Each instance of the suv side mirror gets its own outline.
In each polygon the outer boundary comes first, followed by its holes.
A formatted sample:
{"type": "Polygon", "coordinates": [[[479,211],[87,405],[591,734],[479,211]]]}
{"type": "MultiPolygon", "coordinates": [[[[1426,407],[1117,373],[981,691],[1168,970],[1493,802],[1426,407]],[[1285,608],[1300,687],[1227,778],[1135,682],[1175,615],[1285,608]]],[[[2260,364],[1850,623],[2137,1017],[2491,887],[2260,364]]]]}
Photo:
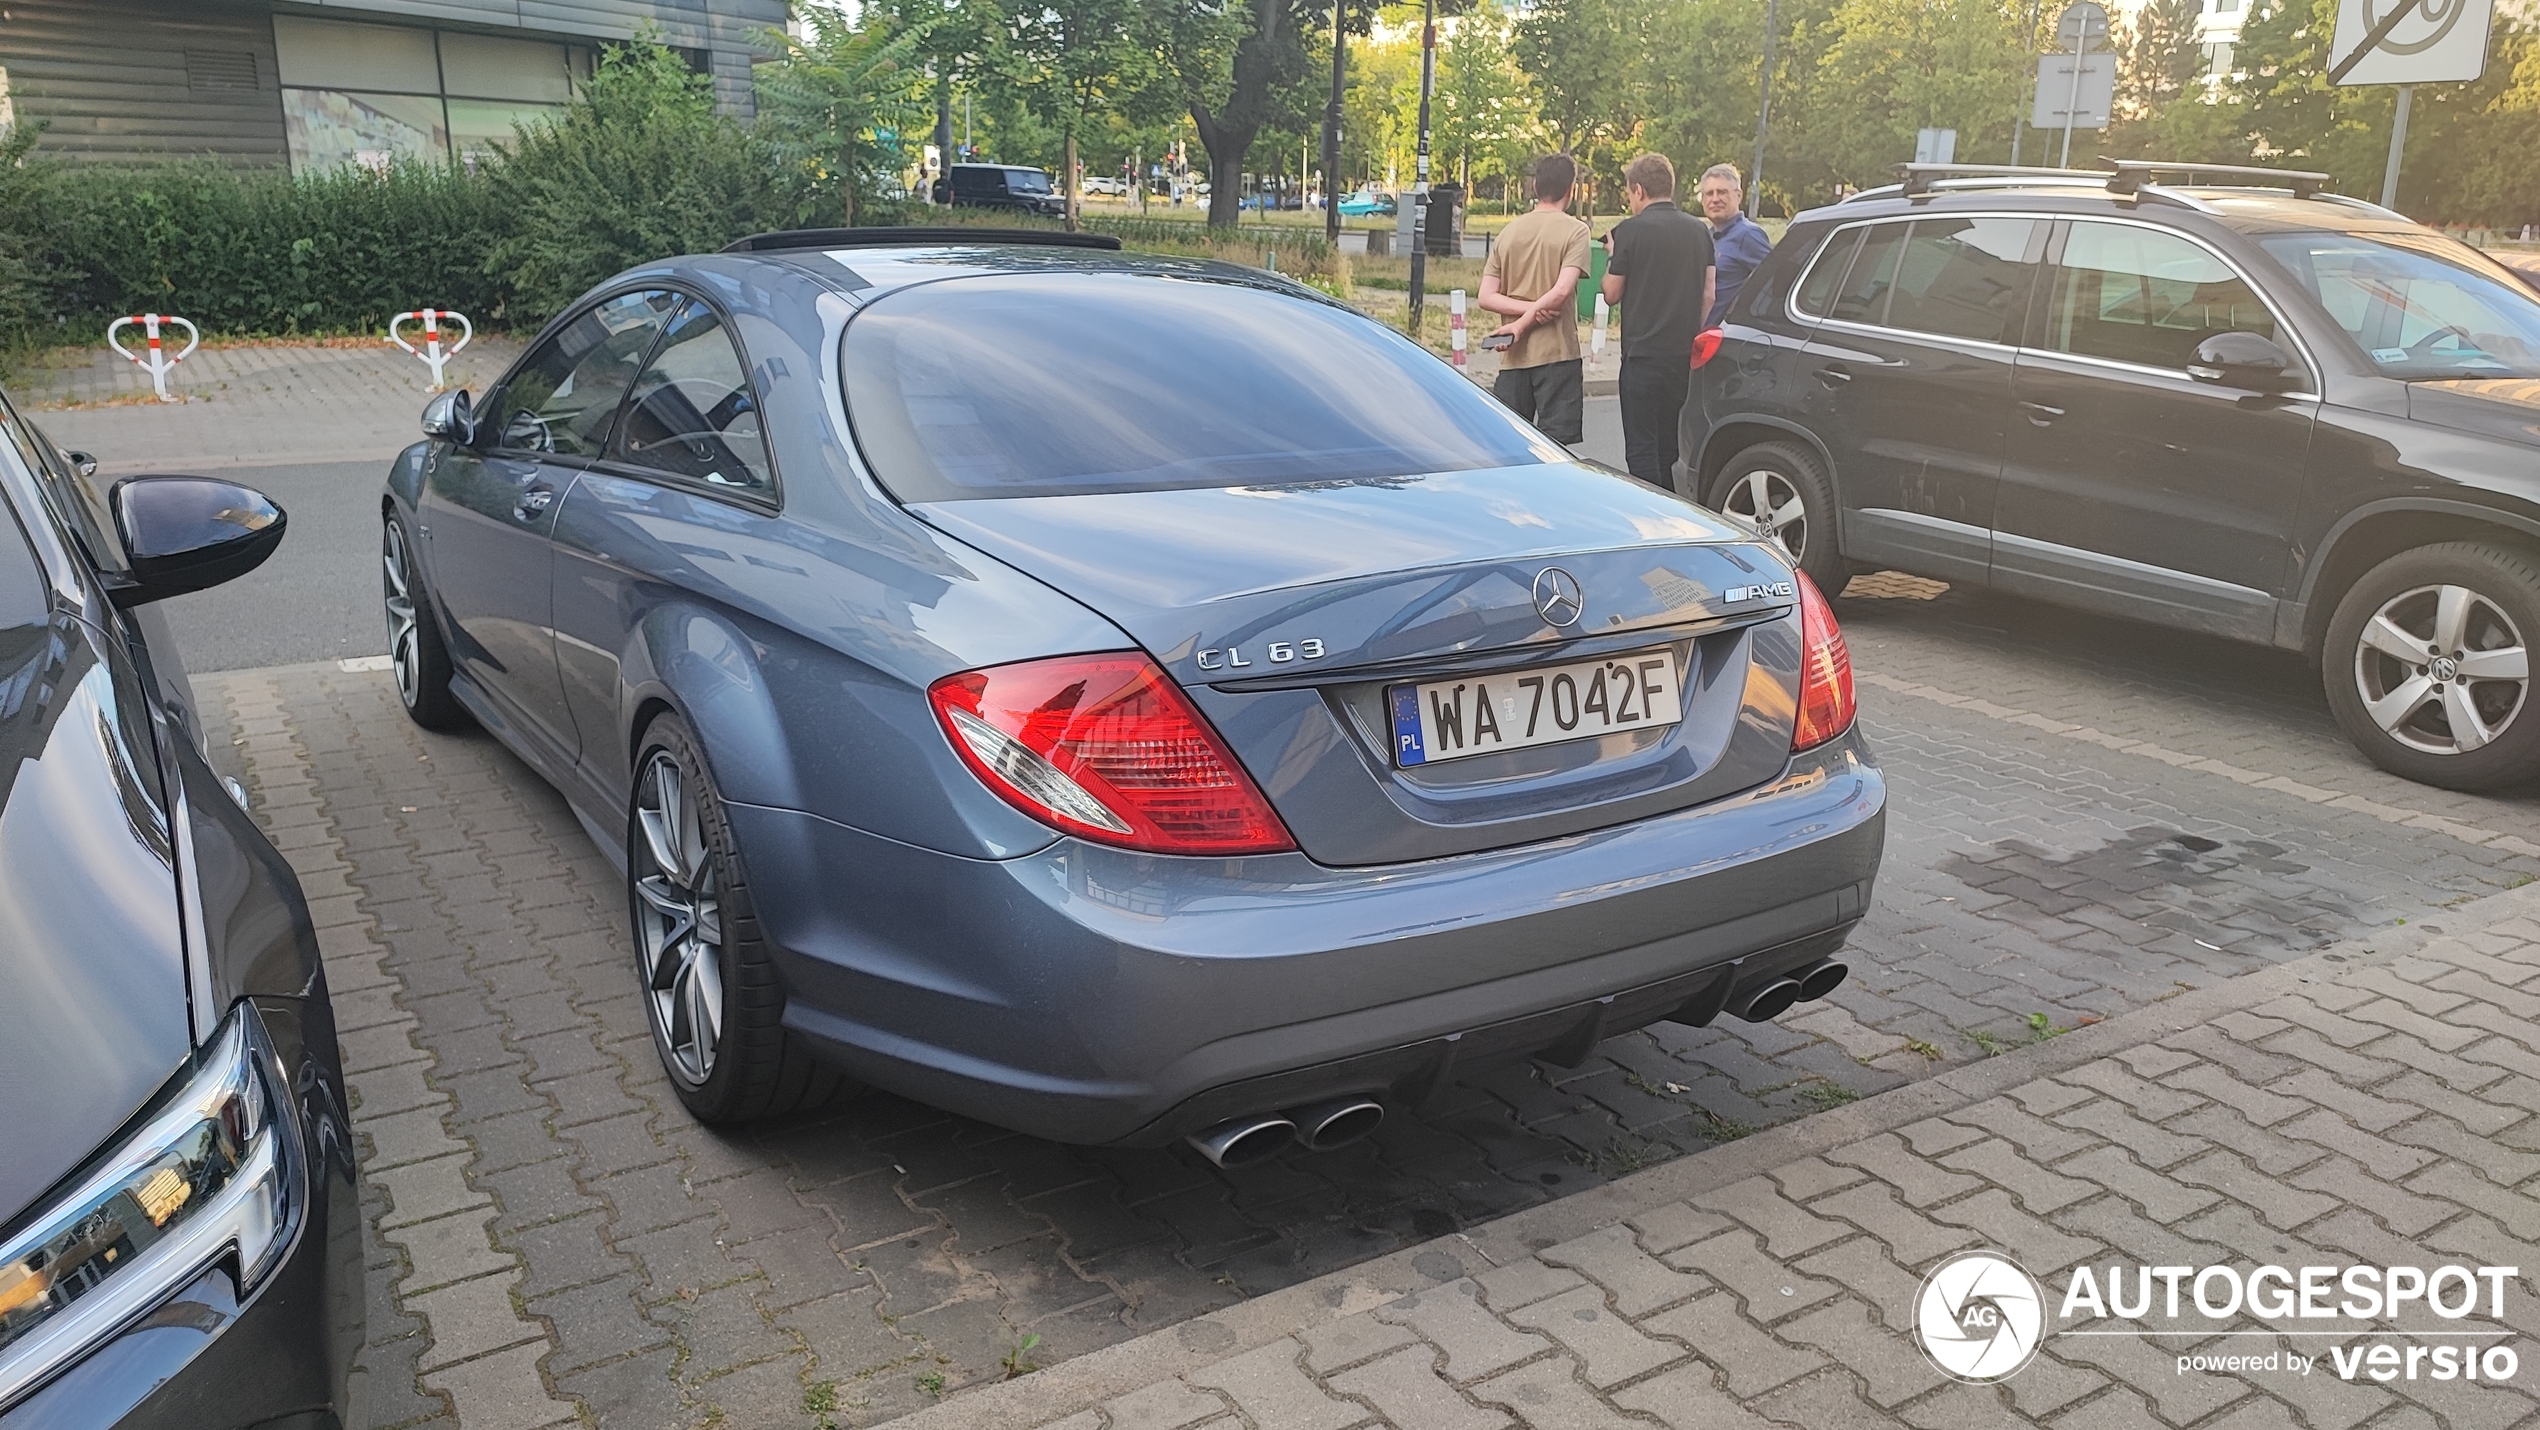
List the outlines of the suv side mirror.
{"type": "Polygon", "coordinates": [[[2237,331],[2215,334],[2199,344],[2186,370],[2194,380],[2262,392],[2280,392],[2295,386],[2300,375],[2291,359],[2274,342],[2255,333],[2237,331]]]}
{"type": "Polygon", "coordinates": [[[127,579],[108,592],[115,605],[126,608],[208,588],[244,575],[259,566],[281,542],[287,525],[286,513],[263,494],[241,485],[204,476],[136,476],[119,481],[108,496],[125,556],[127,579]]]}
{"type": "Polygon", "coordinates": [[[430,439],[450,441],[461,446],[475,446],[477,427],[471,397],[464,388],[438,394],[429,401],[422,414],[421,427],[424,436],[430,439]]]}

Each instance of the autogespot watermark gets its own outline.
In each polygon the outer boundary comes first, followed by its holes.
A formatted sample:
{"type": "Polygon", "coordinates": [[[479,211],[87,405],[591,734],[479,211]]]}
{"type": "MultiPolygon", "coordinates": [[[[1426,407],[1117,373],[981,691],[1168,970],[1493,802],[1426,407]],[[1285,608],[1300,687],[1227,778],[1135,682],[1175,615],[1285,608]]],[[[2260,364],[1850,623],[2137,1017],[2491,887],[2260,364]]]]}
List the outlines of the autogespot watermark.
{"type": "Polygon", "coordinates": [[[1996,1252],[1971,1250],[1942,1261],[1923,1281],[1916,1302],[1916,1338],[1935,1368],[1954,1379],[1975,1383],[1999,1382],[2026,1366],[2046,1340],[2064,1336],[2180,1337],[2198,1341],[2233,1337],[2322,1339],[2318,1355],[2288,1345],[2242,1352],[2208,1344],[2175,1356],[2175,1374],[2308,1375],[2323,1369],[2346,1380],[2510,1381],[2519,1373],[2519,1358],[2503,1320],[2507,1288],[2522,1279],[2519,1266],[2432,1266],[2132,1266],[2076,1267],[2051,1322],[2044,1287],[2012,1258],[1996,1252]],[[2433,1317],[2434,1325],[2414,1328],[2398,1324],[2412,1315],[2433,1317]],[[2330,1329],[2322,1321],[2358,1323],[2330,1329]]]}

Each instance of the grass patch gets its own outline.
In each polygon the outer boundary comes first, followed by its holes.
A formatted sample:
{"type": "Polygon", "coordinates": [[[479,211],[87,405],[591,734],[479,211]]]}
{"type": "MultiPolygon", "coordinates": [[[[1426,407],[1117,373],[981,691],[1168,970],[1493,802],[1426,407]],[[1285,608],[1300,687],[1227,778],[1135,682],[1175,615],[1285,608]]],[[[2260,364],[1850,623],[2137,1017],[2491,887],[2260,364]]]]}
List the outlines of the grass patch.
{"type": "Polygon", "coordinates": [[[1041,1368],[1038,1363],[1029,1358],[1029,1354],[1040,1342],[1042,1338],[1038,1333],[1026,1333],[1020,1337],[1001,1359],[1006,1379],[1012,1379],[1032,1373],[1041,1368]]]}
{"type": "Polygon", "coordinates": [[[1851,1089],[1829,1082],[1819,1082],[1799,1089],[1798,1097],[1822,1111],[1857,1101],[1861,1095],[1851,1089]]]}

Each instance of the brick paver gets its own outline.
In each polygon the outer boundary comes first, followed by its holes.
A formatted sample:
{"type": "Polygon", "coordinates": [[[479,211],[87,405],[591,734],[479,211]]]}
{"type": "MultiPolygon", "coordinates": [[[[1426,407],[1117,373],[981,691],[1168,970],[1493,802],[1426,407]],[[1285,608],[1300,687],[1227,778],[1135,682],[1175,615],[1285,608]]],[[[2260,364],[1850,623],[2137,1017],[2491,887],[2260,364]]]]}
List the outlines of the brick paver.
{"type": "Polygon", "coordinates": [[[2520,1083],[2540,1069],[2540,1038],[2526,1021],[2470,1033],[2451,1083],[2408,1069],[2410,1032],[2378,1027],[2329,1062],[2304,1020],[2354,1006],[2443,1002],[2447,1013],[2513,1006],[2540,992],[2540,889],[2486,901],[2458,936],[2409,935],[2405,952],[2352,944],[2117,1019],[2017,1059],[1975,1067],[1405,1253],[1401,1253],[892,1422],[908,1430],[1044,1426],[1121,1430],[1168,1396],[1192,1422],[1346,1427],[1523,1426],[1974,1425],[2295,1427],[2512,1426],[2540,1419],[2530,1336],[2540,1325],[2540,1255],[2513,1223],[2540,1215],[2540,1118],[2520,1083]],[[2388,1321],[2319,1335],[2317,1321],[2169,1316],[2157,1298],[2135,1319],[2057,1319],[2074,1268],[2141,1264],[2329,1266],[2353,1263],[2515,1267],[2462,1319],[2407,1314],[2395,1326],[2473,1340],[2400,1336],[2388,1321]],[[2047,1333],[2036,1360],[1997,1388],[1952,1383],[1921,1353],[1912,1331],[1917,1278],[1970,1242],[2015,1254],[2046,1288],[2047,1333]],[[2340,1375],[2335,1357],[2377,1344],[2506,1346],[2524,1363],[2505,1381],[2340,1375]],[[2289,1156],[2290,1183],[2198,1112],[2250,1097],[2270,1098],[2313,1142],[2289,1156]],[[2377,1131],[2457,1153],[2424,1173],[2403,1158],[2376,1171],[2331,1149],[2366,1144],[2377,1131]],[[1983,1136],[2015,1109],[2044,1110],[2070,1133],[1983,1136]],[[2278,1356],[2271,1369],[2211,1372],[2178,1367],[2187,1354],[2278,1356]],[[1297,1419],[1250,1392],[1271,1383],[1297,1419]],[[1933,1112],[1977,1140],[1929,1130],[1933,1112]]]}

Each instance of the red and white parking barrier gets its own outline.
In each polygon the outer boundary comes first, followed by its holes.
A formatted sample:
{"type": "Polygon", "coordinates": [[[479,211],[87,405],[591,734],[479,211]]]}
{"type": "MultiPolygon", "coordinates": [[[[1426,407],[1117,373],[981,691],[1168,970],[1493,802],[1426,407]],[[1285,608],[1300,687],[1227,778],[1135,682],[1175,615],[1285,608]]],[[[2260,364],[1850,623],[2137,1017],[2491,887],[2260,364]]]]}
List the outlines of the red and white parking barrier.
{"type": "Polygon", "coordinates": [[[1450,359],[1453,366],[1460,371],[1467,367],[1467,347],[1466,290],[1452,290],[1450,297],[1450,359]]]}
{"type": "Polygon", "coordinates": [[[472,322],[456,310],[428,308],[398,313],[390,321],[387,340],[428,364],[431,371],[430,391],[441,391],[444,386],[443,372],[446,363],[472,340],[472,322]],[[424,344],[420,349],[399,335],[398,327],[406,321],[420,322],[424,344]],[[462,335],[445,351],[441,345],[441,324],[445,321],[454,321],[460,325],[462,335]]]}
{"type": "Polygon", "coordinates": [[[106,336],[109,347],[150,373],[157,396],[163,402],[182,401],[168,391],[166,376],[199,346],[199,331],[191,321],[179,316],[149,313],[118,318],[111,323],[106,336]],[[182,325],[188,333],[188,341],[182,350],[171,356],[163,349],[162,324],[182,325]],[[117,332],[129,325],[140,325],[146,333],[146,352],[137,353],[123,346],[116,338],[117,332]]]}

